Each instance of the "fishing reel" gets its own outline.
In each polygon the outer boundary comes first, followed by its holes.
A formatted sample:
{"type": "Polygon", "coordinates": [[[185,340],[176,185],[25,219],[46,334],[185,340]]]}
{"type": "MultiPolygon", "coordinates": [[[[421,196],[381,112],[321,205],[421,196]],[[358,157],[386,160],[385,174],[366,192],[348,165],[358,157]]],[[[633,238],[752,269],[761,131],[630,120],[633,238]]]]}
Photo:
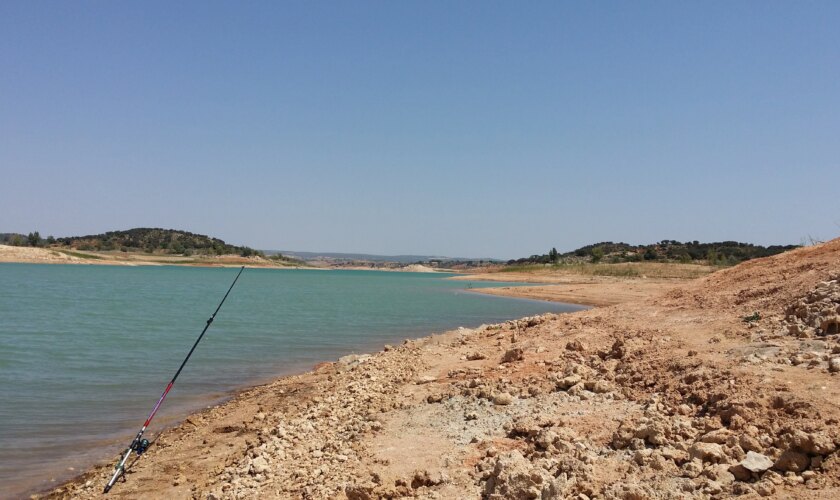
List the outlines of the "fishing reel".
{"type": "Polygon", "coordinates": [[[131,449],[137,453],[137,455],[141,455],[150,447],[150,442],[146,439],[142,439],[133,443],[132,444],[131,449]]]}

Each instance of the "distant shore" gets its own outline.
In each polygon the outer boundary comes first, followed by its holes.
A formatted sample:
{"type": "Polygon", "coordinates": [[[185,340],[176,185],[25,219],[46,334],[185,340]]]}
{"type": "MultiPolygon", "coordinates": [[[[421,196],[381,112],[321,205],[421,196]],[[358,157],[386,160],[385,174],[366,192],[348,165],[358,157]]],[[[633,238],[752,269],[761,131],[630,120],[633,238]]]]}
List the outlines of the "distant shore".
{"type": "Polygon", "coordinates": [[[291,269],[328,269],[369,270],[395,272],[412,272],[433,273],[442,271],[419,264],[414,264],[391,268],[373,268],[361,266],[336,266],[298,265],[259,256],[244,257],[237,255],[198,255],[188,256],[164,254],[153,254],[134,252],[118,252],[84,251],[71,249],[48,247],[47,248],[0,245],[0,263],[72,264],[85,265],[153,266],[230,267],[246,266],[252,268],[291,269]]]}

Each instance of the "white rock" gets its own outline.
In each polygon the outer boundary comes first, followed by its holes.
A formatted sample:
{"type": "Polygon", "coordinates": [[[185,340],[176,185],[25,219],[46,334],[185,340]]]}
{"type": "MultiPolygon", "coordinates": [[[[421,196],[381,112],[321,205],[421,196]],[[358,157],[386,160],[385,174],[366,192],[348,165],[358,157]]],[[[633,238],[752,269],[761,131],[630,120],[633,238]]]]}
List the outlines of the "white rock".
{"type": "Polygon", "coordinates": [[[768,457],[762,454],[751,451],[748,451],[746,457],[740,463],[743,467],[752,472],[762,472],[769,469],[773,466],[773,461],[768,457]]]}

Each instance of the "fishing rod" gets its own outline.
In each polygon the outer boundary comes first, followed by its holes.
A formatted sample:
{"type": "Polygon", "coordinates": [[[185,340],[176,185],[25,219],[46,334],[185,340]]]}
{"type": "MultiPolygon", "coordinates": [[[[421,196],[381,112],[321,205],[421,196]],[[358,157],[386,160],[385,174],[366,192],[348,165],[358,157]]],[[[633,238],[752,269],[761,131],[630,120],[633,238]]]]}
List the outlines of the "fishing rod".
{"type": "Polygon", "coordinates": [[[163,401],[173,386],[177,378],[211,324],[245,268],[242,266],[223,298],[216,309],[207,321],[205,326],[175,374],[164,390],[142,427],[124,453],[120,461],[115,467],[115,472],[105,487],[103,493],[108,493],[120,476],[125,473],[125,464],[132,452],[136,452],[138,456],[142,455],[148,448],[150,444],[148,440],[143,438],[144,433],[160,407],[163,401]]]}

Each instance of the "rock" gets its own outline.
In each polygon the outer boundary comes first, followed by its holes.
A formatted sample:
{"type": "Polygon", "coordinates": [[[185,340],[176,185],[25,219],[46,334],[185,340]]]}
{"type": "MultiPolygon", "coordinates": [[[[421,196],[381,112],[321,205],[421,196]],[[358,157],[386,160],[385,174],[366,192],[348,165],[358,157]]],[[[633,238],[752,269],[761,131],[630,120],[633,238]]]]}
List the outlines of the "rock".
{"type": "Polygon", "coordinates": [[[348,485],[345,489],[345,493],[348,499],[349,500],[372,500],[377,497],[373,493],[373,486],[358,485],[348,485]]]}
{"type": "Polygon", "coordinates": [[[524,359],[524,350],[518,346],[514,348],[510,349],[506,352],[502,358],[501,363],[509,363],[517,361],[520,361],[524,359]]]}
{"type": "Polygon", "coordinates": [[[411,488],[416,489],[425,486],[427,487],[441,484],[449,480],[447,475],[443,473],[435,473],[431,474],[426,470],[419,470],[414,472],[411,484],[411,488]]]}
{"type": "Polygon", "coordinates": [[[728,429],[722,428],[707,433],[700,438],[700,442],[708,443],[725,444],[731,433],[728,429]]]}
{"type": "Polygon", "coordinates": [[[725,454],[720,444],[712,443],[708,443],[698,442],[691,446],[688,451],[691,458],[699,459],[705,462],[717,463],[724,459],[725,454]]]}
{"type": "Polygon", "coordinates": [[[823,433],[806,433],[802,431],[796,431],[792,440],[791,445],[798,450],[808,454],[817,455],[827,455],[835,451],[837,447],[832,439],[823,433]]]}
{"type": "Polygon", "coordinates": [[[576,385],[580,383],[582,379],[580,375],[576,374],[572,374],[558,381],[557,382],[557,389],[567,390],[576,385]]]}
{"type": "Polygon", "coordinates": [[[705,469],[703,474],[707,477],[719,484],[719,485],[726,486],[732,483],[736,478],[733,473],[730,472],[728,466],[721,464],[713,465],[705,469]]]}
{"type": "Polygon", "coordinates": [[[431,404],[432,403],[439,403],[444,399],[444,395],[442,394],[430,394],[432,395],[427,396],[426,401],[431,404]]]}
{"type": "Polygon", "coordinates": [[[502,392],[496,394],[493,398],[493,403],[497,405],[510,405],[513,401],[513,396],[506,392],[502,392]]]}
{"type": "Polygon", "coordinates": [[[773,461],[768,457],[762,454],[751,451],[748,451],[746,456],[740,463],[744,468],[752,472],[760,473],[770,469],[773,465],[773,461]]]}
{"type": "Polygon", "coordinates": [[[763,480],[757,483],[753,486],[754,490],[761,496],[765,497],[773,495],[775,492],[775,485],[771,481],[763,480]]]}
{"type": "Polygon", "coordinates": [[[541,495],[541,499],[546,500],[573,498],[581,498],[579,497],[573,497],[572,492],[577,480],[574,476],[569,477],[566,473],[561,473],[560,475],[544,485],[541,495]]]}
{"type": "Polygon", "coordinates": [[[615,359],[621,359],[625,357],[627,351],[623,341],[621,339],[617,339],[613,344],[609,353],[607,357],[615,359]]]}
{"type": "Polygon", "coordinates": [[[484,486],[484,498],[495,498],[536,499],[541,497],[542,491],[550,476],[539,467],[534,467],[517,449],[497,457],[492,471],[484,486]]]}
{"type": "Polygon", "coordinates": [[[752,480],[752,473],[742,465],[740,464],[735,464],[729,467],[729,472],[733,475],[736,480],[745,482],[752,480]]]}
{"type": "Polygon", "coordinates": [[[739,438],[739,444],[741,448],[749,452],[750,451],[758,452],[763,449],[760,443],[756,438],[746,434],[742,434],[739,438]]]}
{"type": "Polygon", "coordinates": [[[353,368],[367,361],[372,357],[368,354],[358,355],[354,354],[341,357],[338,361],[338,365],[348,369],[353,368]]]}
{"type": "Polygon", "coordinates": [[[546,450],[550,448],[553,444],[559,437],[556,433],[548,429],[544,429],[539,431],[534,441],[535,445],[542,450],[546,450]]]}
{"type": "Polygon", "coordinates": [[[828,364],[829,372],[833,373],[840,372],[840,357],[834,357],[829,360],[829,366],[828,364]]]}
{"type": "Polygon", "coordinates": [[[588,381],[584,382],[585,389],[597,394],[610,393],[613,389],[610,383],[602,380],[598,380],[596,381],[588,381]]]}
{"type": "Polygon", "coordinates": [[[690,478],[696,478],[701,474],[703,470],[703,466],[701,460],[692,460],[685,463],[682,467],[682,476],[690,478]]]}
{"type": "Polygon", "coordinates": [[[584,394],[585,388],[585,387],[583,383],[577,383],[568,389],[567,393],[573,396],[581,396],[583,392],[584,394]]]}
{"type": "Polygon", "coordinates": [[[578,340],[574,340],[574,341],[567,342],[566,346],[566,349],[570,351],[583,352],[585,349],[584,345],[578,340]]]}
{"type": "Polygon", "coordinates": [[[415,384],[420,385],[427,384],[436,381],[437,379],[436,377],[428,375],[418,377],[415,381],[415,384]]]}
{"type": "Polygon", "coordinates": [[[810,459],[806,454],[789,449],[783,453],[774,465],[775,469],[786,472],[793,472],[798,473],[807,469],[810,464],[810,459]]]}
{"type": "Polygon", "coordinates": [[[467,355],[467,360],[472,361],[479,360],[483,360],[487,358],[487,356],[479,352],[474,352],[467,355]]]}
{"type": "Polygon", "coordinates": [[[252,460],[250,470],[251,474],[263,474],[269,470],[270,466],[266,458],[262,456],[258,456],[258,457],[252,460]]]}

